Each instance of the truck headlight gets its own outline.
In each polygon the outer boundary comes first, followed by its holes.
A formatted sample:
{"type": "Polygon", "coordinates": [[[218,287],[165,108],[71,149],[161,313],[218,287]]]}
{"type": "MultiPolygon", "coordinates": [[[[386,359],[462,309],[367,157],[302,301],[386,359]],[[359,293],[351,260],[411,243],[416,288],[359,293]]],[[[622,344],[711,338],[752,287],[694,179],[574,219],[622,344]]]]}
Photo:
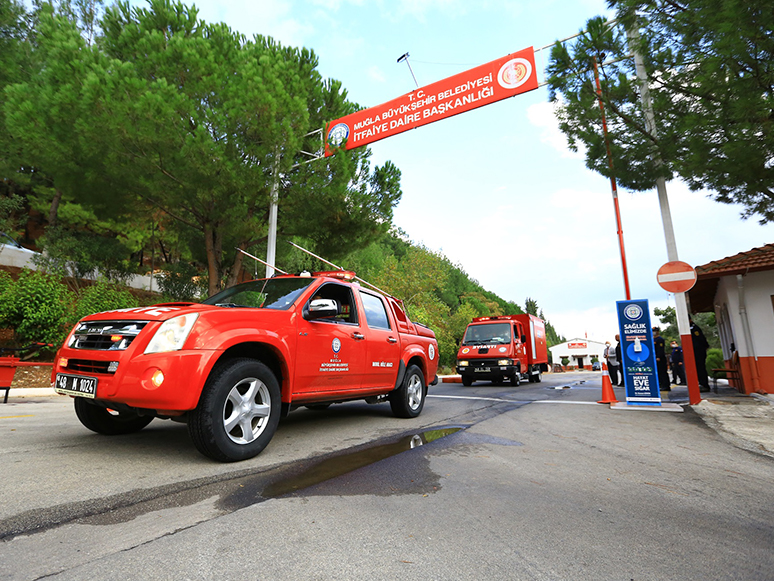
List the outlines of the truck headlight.
{"type": "Polygon", "coordinates": [[[511,360],[507,359],[502,359],[504,360],[499,360],[497,364],[500,366],[506,366],[511,364],[512,363],[511,360]]]}
{"type": "Polygon", "coordinates": [[[469,361],[465,360],[459,360],[456,364],[460,367],[466,367],[469,365],[469,361]]]}
{"type": "Polygon", "coordinates": [[[174,351],[182,349],[184,343],[191,331],[198,317],[198,313],[192,313],[172,318],[164,322],[156,332],[146,348],[144,354],[174,351]]]}

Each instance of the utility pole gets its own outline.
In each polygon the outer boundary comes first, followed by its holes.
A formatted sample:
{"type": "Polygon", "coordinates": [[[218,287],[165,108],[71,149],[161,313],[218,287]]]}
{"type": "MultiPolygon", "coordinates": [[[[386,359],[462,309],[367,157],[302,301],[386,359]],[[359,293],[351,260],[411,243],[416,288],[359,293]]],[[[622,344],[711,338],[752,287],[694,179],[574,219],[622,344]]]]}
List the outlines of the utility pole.
{"type": "MultiPolygon", "coordinates": [[[[684,354],[684,361],[688,386],[690,404],[694,405],[699,403],[701,399],[690,328],[687,299],[684,293],[675,293],[676,310],[678,327],[684,354]]],[[[637,46],[639,39],[639,34],[636,28],[632,29],[627,28],[626,33],[634,59],[636,75],[640,84],[641,92],[641,99],[645,116],[646,129],[656,142],[658,137],[655,121],[655,116],[649,90],[647,75],[642,57],[638,51],[637,46]]],[[[664,177],[658,177],[656,183],[667,249],[667,255],[670,262],[679,260],[671,215],[664,177]]],[[[664,164],[657,150],[654,154],[657,169],[661,168],[664,164]]]]}

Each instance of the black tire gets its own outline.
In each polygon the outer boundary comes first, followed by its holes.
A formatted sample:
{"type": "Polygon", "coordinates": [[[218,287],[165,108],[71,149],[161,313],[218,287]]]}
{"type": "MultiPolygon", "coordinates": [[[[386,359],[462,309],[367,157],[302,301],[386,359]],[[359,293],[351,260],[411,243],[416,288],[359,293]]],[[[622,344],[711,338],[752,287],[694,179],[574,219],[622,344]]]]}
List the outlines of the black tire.
{"type": "Polygon", "coordinates": [[[244,460],[258,455],[268,444],[274,435],[279,421],[281,406],[281,394],[277,379],[267,365],[252,359],[242,358],[229,361],[215,368],[206,383],[196,409],[191,412],[188,422],[189,433],[197,449],[204,455],[217,461],[228,462],[244,460]]]}
{"type": "Polygon", "coordinates": [[[74,406],[77,417],[84,426],[90,430],[103,435],[120,435],[133,433],[139,431],[145,427],[153,420],[153,416],[141,416],[132,412],[120,412],[100,406],[89,400],[82,397],[74,397],[74,406]]]}
{"type": "Polygon", "coordinates": [[[389,394],[389,400],[393,414],[397,417],[404,418],[413,418],[419,416],[423,408],[427,391],[427,387],[425,381],[424,376],[420,368],[415,365],[410,365],[407,370],[401,387],[389,394]]]}
{"type": "Polygon", "coordinates": [[[542,380],[542,374],[540,369],[539,369],[535,372],[530,374],[529,379],[530,383],[540,383],[542,380]]]}
{"type": "Polygon", "coordinates": [[[517,369],[511,377],[512,384],[515,386],[519,386],[520,384],[521,379],[520,370],[517,369]]]}
{"type": "Polygon", "coordinates": [[[472,378],[464,376],[462,376],[462,382],[463,386],[468,387],[472,386],[473,382],[472,378]]]}

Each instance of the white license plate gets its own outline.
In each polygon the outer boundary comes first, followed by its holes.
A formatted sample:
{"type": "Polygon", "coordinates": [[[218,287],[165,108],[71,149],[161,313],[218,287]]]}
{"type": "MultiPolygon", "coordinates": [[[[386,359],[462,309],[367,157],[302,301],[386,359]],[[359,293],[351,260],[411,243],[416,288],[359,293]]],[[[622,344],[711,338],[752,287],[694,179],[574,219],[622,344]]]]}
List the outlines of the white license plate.
{"type": "Polygon", "coordinates": [[[479,368],[474,368],[474,372],[489,372],[492,370],[488,367],[483,367],[479,368]]]}
{"type": "Polygon", "coordinates": [[[54,389],[57,393],[77,396],[89,398],[95,398],[98,382],[97,378],[64,374],[59,373],[56,377],[54,389]]]}

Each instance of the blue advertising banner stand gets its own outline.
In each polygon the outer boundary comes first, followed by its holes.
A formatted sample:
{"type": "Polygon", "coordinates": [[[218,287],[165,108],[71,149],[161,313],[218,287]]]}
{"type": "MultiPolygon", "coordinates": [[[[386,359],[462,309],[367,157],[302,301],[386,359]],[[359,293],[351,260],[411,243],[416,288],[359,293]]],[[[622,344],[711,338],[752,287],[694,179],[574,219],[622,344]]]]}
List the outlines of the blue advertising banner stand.
{"type": "Polygon", "coordinates": [[[661,402],[648,300],[626,300],[617,302],[617,308],[622,359],[621,368],[624,377],[627,405],[660,406],[661,402]]]}

